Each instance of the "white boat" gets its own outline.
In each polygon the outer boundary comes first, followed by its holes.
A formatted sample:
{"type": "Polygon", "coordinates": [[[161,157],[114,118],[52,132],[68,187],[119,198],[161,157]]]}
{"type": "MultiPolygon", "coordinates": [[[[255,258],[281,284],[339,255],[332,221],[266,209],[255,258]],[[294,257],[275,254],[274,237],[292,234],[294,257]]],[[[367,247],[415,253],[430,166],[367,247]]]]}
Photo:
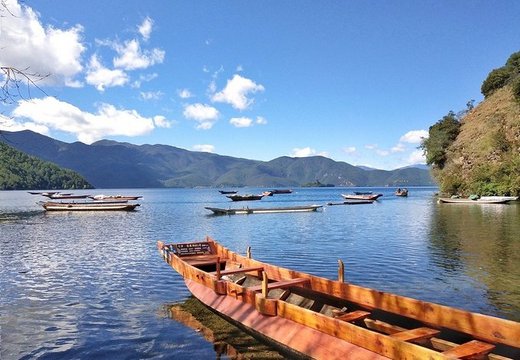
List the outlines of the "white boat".
{"type": "Polygon", "coordinates": [[[480,198],[476,199],[464,198],[439,198],[438,201],[440,203],[448,203],[469,204],[503,204],[507,203],[512,200],[502,199],[491,199],[487,200],[480,198]]]}
{"type": "Polygon", "coordinates": [[[43,208],[47,211],[131,211],[135,209],[140,204],[129,204],[123,201],[103,202],[55,202],[50,201],[46,202],[42,202],[41,204],[43,208]]]}
{"type": "Polygon", "coordinates": [[[228,209],[222,208],[206,207],[204,208],[211,211],[217,215],[230,215],[247,214],[278,213],[301,212],[307,212],[316,211],[323,206],[319,205],[305,205],[303,206],[281,207],[250,208],[248,207],[242,208],[228,209]]]}
{"type": "Polygon", "coordinates": [[[509,196],[483,196],[479,198],[482,200],[500,200],[513,201],[517,201],[519,197],[509,196]]]}

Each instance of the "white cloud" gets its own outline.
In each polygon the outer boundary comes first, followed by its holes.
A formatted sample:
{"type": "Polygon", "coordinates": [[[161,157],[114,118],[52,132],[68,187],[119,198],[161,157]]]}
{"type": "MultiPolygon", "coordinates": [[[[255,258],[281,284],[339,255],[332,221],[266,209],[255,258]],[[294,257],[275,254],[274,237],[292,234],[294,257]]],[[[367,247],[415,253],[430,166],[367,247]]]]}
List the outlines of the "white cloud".
{"type": "Polygon", "coordinates": [[[13,132],[25,130],[29,130],[45,135],[49,135],[49,128],[46,126],[37,124],[33,122],[17,122],[11,118],[5,116],[0,113],[0,130],[9,131],[13,132]]]}
{"type": "Polygon", "coordinates": [[[411,165],[418,164],[422,164],[426,163],[426,159],[423,153],[423,150],[416,150],[410,154],[407,160],[408,164],[411,165]]]}
{"type": "Polygon", "coordinates": [[[206,130],[211,129],[214,124],[218,119],[219,113],[217,109],[211,106],[199,103],[187,105],[183,111],[183,115],[188,119],[195,120],[198,124],[196,127],[197,129],[206,130]]]}
{"type": "Polygon", "coordinates": [[[343,151],[348,154],[352,154],[356,153],[356,147],[354,146],[349,146],[351,147],[347,147],[343,148],[343,151]]]}
{"type": "Polygon", "coordinates": [[[160,91],[151,91],[147,92],[140,92],[140,98],[144,100],[157,100],[161,99],[164,94],[160,91]]]}
{"type": "Polygon", "coordinates": [[[206,144],[199,144],[193,146],[193,150],[197,151],[213,153],[215,151],[215,147],[214,145],[206,144]]]}
{"type": "Polygon", "coordinates": [[[267,124],[267,120],[263,117],[262,116],[258,116],[256,119],[256,124],[261,125],[265,125],[267,124]]]}
{"type": "Polygon", "coordinates": [[[146,17],[141,25],[138,26],[138,30],[141,35],[145,41],[149,40],[152,31],[153,21],[151,18],[147,17],[146,17]]]}
{"type": "Polygon", "coordinates": [[[161,128],[169,128],[172,126],[172,122],[168,121],[165,117],[161,115],[156,115],[158,116],[154,116],[153,121],[156,127],[161,128]]]}
{"type": "Polygon", "coordinates": [[[115,50],[119,56],[113,59],[113,63],[116,68],[121,68],[125,70],[129,70],[144,69],[157,63],[162,63],[164,59],[165,53],[163,50],[157,48],[150,50],[141,50],[141,48],[138,40],[134,39],[127,41],[123,44],[117,43],[113,44],[115,50]]]}
{"type": "Polygon", "coordinates": [[[318,156],[322,156],[327,157],[330,155],[326,152],[317,152],[316,150],[309,147],[304,147],[306,148],[294,148],[292,152],[291,157],[301,157],[318,156]]]}
{"type": "Polygon", "coordinates": [[[377,145],[375,144],[369,144],[365,145],[365,148],[369,150],[373,150],[377,148],[377,145]]]}
{"type": "Polygon", "coordinates": [[[119,69],[111,70],[103,66],[95,54],[90,58],[90,61],[86,76],[86,82],[91,85],[95,86],[98,91],[104,91],[106,87],[110,87],[121,86],[125,85],[129,80],[128,75],[123,71],[119,69]]]}
{"type": "Polygon", "coordinates": [[[177,91],[178,95],[178,96],[183,99],[187,99],[192,97],[192,96],[191,92],[187,89],[182,89],[177,91]]]}
{"type": "Polygon", "coordinates": [[[16,1],[7,1],[6,5],[10,13],[2,13],[0,28],[0,63],[4,66],[11,66],[20,69],[27,69],[29,73],[44,75],[51,74],[43,80],[38,85],[61,85],[77,87],[81,85],[74,77],[82,71],[81,56],[85,49],[82,40],[83,26],[76,25],[67,29],[59,29],[49,25],[45,26],[40,22],[39,15],[29,6],[21,5],[16,1]]]}
{"type": "Polygon", "coordinates": [[[131,84],[132,88],[140,88],[141,84],[144,82],[149,82],[153,80],[158,77],[158,74],[156,73],[153,73],[149,74],[139,75],[139,76],[138,80],[136,80],[131,84]]]}
{"type": "Polygon", "coordinates": [[[401,137],[399,141],[402,142],[414,144],[419,144],[424,139],[429,137],[429,132],[426,130],[414,130],[406,133],[406,134],[401,137]]]}
{"type": "Polygon", "coordinates": [[[216,93],[212,96],[212,101],[231,104],[235,109],[242,110],[246,109],[255,101],[247,97],[248,94],[264,90],[264,86],[256,84],[254,81],[235,74],[232,79],[227,81],[225,88],[221,91],[216,93]]]}
{"type": "Polygon", "coordinates": [[[240,128],[249,127],[253,125],[253,120],[249,118],[245,117],[240,117],[238,118],[231,118],[229,122],[234,126],[238,128],[240,128]]]}
{"type": "Polygon", "coordinates": [[[143,135],[151,132],[154,128],[154,119],[143,117],[134,110],[117,109],[112,105],[103,103],[99,105],[96,113],[90,113],[82,110],[68,103],[56,99],[52,97],[45,98],[19,101],[18,106],[14,109],[12,114],[19,122],[23,119],[27,119],[38,125],[70,133],[75,134],[78,140],[83,142],[89,144],[106,136],[113,135],[130,136],[128,137],[143,135]]]}
{"type": "Polygon", "coordinates": [[[405,150],[405,148],[404,144],[400,143],[398,143],[398,144],[391,148],[390,152],[394,153],[399,152],[404,152],[405,150]]]}

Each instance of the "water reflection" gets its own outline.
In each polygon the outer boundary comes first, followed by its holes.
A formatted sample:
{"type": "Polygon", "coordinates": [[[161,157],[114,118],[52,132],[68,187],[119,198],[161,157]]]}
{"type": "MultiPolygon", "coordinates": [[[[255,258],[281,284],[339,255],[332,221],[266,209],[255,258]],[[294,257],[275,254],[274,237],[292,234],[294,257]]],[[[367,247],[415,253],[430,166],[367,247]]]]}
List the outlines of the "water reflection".
{"type": "MultiPolygon", "coordinates": [[[[445,271],[441,276],[449,282],[453,274],[464,274],[468,277],[468,281],[481,288],[490,303],[498,313],[507,318],[520,321],[520,243],[518,235],[520,231],[520,204],[502,205],[488,205],[438,204],[432,214],[430,230],[430,250],[435,264],[445,271]]],[[[459,285],[463,293],[463,285],[459,285]]],[[[478,310],[494,310],[482,308],[478,310]]]]}

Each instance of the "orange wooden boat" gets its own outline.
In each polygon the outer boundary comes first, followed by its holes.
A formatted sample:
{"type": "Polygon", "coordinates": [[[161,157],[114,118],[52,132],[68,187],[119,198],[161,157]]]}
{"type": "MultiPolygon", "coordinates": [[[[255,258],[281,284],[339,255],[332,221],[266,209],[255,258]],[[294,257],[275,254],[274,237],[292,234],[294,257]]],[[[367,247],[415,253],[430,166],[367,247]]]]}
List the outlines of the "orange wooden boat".
{"type": "Polygon", "coordinates": [[[158,241],[157,246],[165,261],[173,267],[185,280],[186,285],[195,297],[228,320],[258,335],[280,349],[299,356],[318,359],[477,359],[520,359],[520,323],[379,291],[343,282],[343,264],[339,260],[338,280],[334,281],[260,262],[252,259],[250,248],[245,257],[231,251],[208,237],[206,241],[187,243],[168,244],[158,241]]]}

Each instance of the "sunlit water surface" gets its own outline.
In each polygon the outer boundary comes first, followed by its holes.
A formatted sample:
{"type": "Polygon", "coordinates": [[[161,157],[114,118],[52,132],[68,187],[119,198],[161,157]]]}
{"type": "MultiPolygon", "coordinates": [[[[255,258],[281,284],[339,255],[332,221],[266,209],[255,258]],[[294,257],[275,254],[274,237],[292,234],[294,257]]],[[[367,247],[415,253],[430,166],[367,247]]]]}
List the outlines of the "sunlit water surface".
{"type": "MultiPolygon", "coordinates": [[[[320,204],[342,201],[341,194],[353,190],[344,188],[302,188],[289,195],[276,195],[257,202],[233,203],[213,189],[96,190],[95,193],[120,193],[144,195],[136,212],[46,213],[34,202],[41,200],[23,191],[0,192],[0,359],[91,358],[101,357],[119,359],[150,358],[199,359],[215,358],[214,347],[195,331],[169,318],[165,309],[168,305],[186,299],[189,295],[181,277],[162,261],[156,250],[156,240],[183,242],[202,239],[208,234],[233,250],[244,253],[248,245],[252,247],[253,258],[329,278],[337,277],[337,259],[344,260],[347,282],[520,321],[520,205],[470,205],[436,204],[433,188],[411,188],[409,198],[396,198],[390,189],[370,189],[385,194],[379,201],[371,205],[327,206],[315,213],[267,214],[226,216],[212,216],[203,206],[227,207],[320,204]]],[[[266,189],[241,189],[241,192],[260,192],[266,189]]]]}

